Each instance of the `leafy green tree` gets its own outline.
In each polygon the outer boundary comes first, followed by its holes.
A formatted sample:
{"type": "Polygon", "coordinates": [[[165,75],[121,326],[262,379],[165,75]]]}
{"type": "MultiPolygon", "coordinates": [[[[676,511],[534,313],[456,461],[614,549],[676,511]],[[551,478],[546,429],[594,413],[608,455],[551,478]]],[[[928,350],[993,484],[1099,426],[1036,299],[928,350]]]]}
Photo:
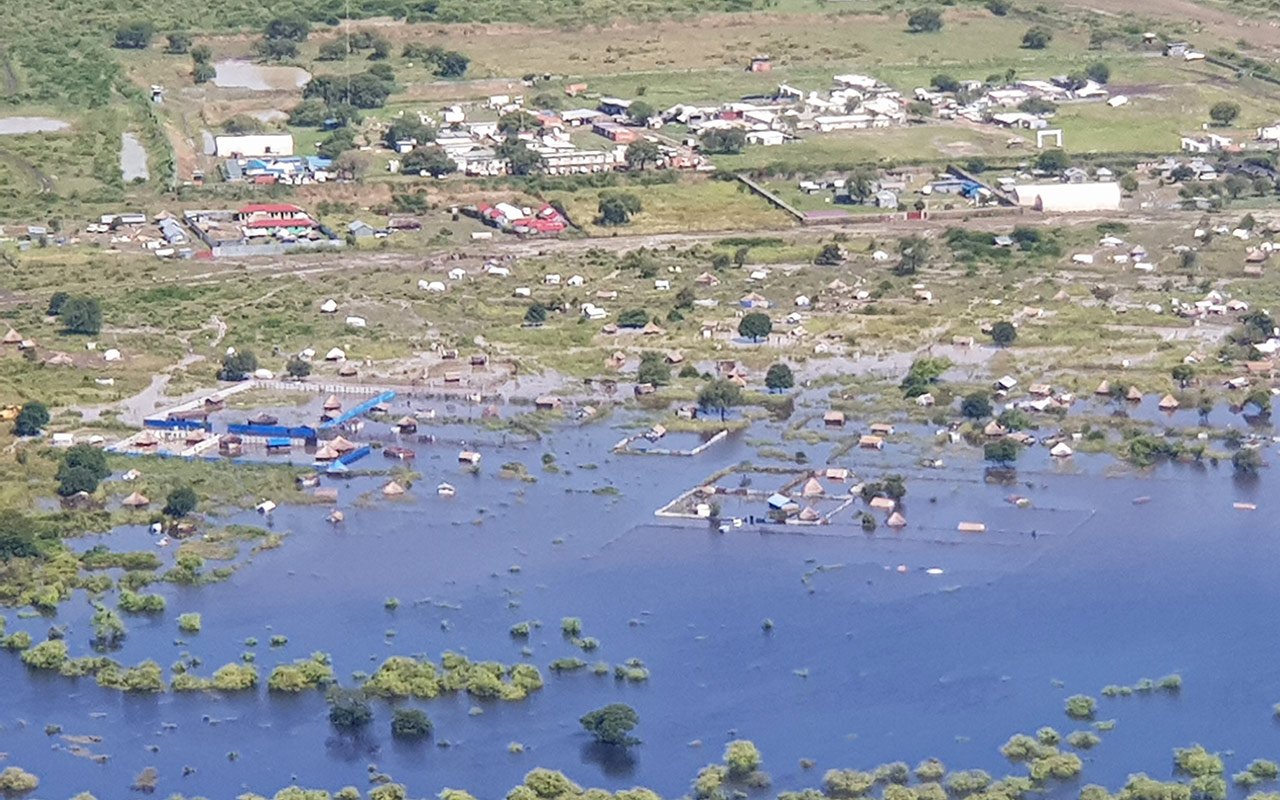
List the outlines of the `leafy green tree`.
{"type": "Polygon", "coordinates": [[[740,779],[745,778],[760,768],[762,761],[761,755],[755,744],[748,740],[734,740],[727,744],[724,755],[724,762],[731,778],[740,779]]]}
{"type": "Polygon", "coordinates": [[[28,517],[14,509],[0,510],[0,560],[7,562],[13,558],[24,558],[39,555],[36,540],[35,523],[28,517]]]}
{"type": "Polygon", "coordinates": [[[99,482],[90,471],[83,467],[71,467],[61,470],[57,491],[60,496],[70,497],[81,492],[92,494],[97,489],[99,482]]]}
{"type": "Polygon", "coordinates": [[[1105,84],[1109,82],[1111,74],[1110,66],[1103,62],[1094,62],[1087,67],[1084,74],[1091,80],[1099,84],[1105,84]]]}
{"type": "Polygon", "coordinates": [[[907,24],[907,30],[912,33],[931,33],[940,31],[943,26],[942,14],[937,8],[925,7],[912,11],[908,17],[907,24]]]}
{"type": "Polygon", "coordinates": [[[900,239],[899,246],[900,259],[894,270],[895,274],[902,275],[910,275],[915,273],[926,264],[931,254],[932,245],[928,239],[917,235],[900,239]]]}
{"type": "Polygon", "coordinates": [[[433,731],[433,724],[425,712],[419,709],[407,708],[396,708],[393,713],[391,728],[393,737],[399,739],[423,739],[430,736],[433,731]]]}
{"type": "Polygon", "coordinates": [[[995,441],[985,443],[983,451],[985,460],[1001,465],[1008,465],[1016,461],[1020,453],[1020,447],[1014,440],[1007,438],[1002,438],[995,441]]]}
{"type": "Polygon", "coordinates": [[[317,58],[320,61],[341,61],[347,58],[350,53],[347,43],[344,39],[336,39],[324,42],[319,46],[317,58]]]}
{"type": "Polygon", "coordinates": [[[643,170],[648,164],[657,162],[661,155],[658,143],[645,139],[639,139],[628,146],[625,154],[625,158],[628,169],[635,170],[643,170]]]}
{"type": "Polygon", "coordinates": [[[740,129],[713,129],[703,133],[700,141],[702,150],[712,154],[740,154],[746,146],[746,132],[740,129]]]}
{"type": "Polygon", "coordinates": [[[966,395],[961,401],[961,412],[964,417],[971,419],[982,419],[988,417],[992,414],[992,405],[989,394],[983,391],[978,391],[966,395]]]}
{"type": "Polygon", "coordinates": [[[435,140],[435,131],[432,126],[422,123],[416,114],[407,114],[393,120],[388,126],[384,134],[384,142],[388,148],[395,148],[399,141],[412,141],[418,144],[424,144],[435,140]]]}
{"type": "Polygon", "coordinates": [[[1007,0],[987,0],[985,6],[993,15],[1002,17],[1007,15],[1012,8],[1012,4],[1007,0]]]}
{"type": "Polygon", "coordinates": [[[310,362],[297,356],[290,358],[286,364],[286,373],[291,377],[297,379],[302,379],[308,377],[312,371],[312,366],[310,362]]]}
{"type": "Polygon", "coordinates": [[[465,74],[469,66],[470,61],[468,57],[459,51],[445,51],[437,61],[436,73],[439,77],[450,78],[460,78],[465,74]]]}
{"type": "Polygon", "coordinates": [[[615,226],[628,224],[633,216],[642,210],[642,204],[640,198],[632,192],[608,192],[601,195],[598,205],[598,224],[609,226],[615,226]]]}
{"type": "Polygon", "coordinates": [[[355,148],[355,132],[349,128],[343,127],[335,130],[328,134],[317,146],[317,153],[322,157],[335,160],[345,152],[355,148]]]}
{"type": "Polygon", "coordinates": [[[58,316],[61,312],[65,304],[71,297],[66,291],[56,291],[50,298],[46,312],[47,316],[58,316]]]}
{"type": "Polygon", "coordinates": [[[404,156],[401,162],[401,171],[406,174],[429,174],[437,178],[453,173],[457,170],[457,164],[441,147],[420,147],[414,149],[404,156]]]}
{"type": "Polygon", "coordinates": [[[1070,159],[1064,151],[1060,149],[1049,149],[1041,152],[1036,158],[1035,165],[1037,169],[1050,174],[1059,174],[1071,165],[1070,159]]]}
{"type": "Polygon", "coordinates": [[[742,390],[737,384],[727,379],[715,379],[706,384],[699,392],[697,400],[699,407],[708,412],[718,412],[722,421],[725,419],[728,411],[742,402],[742,390]]]}
{"type": "Polygon", "coordinates": [[[649,321],[649,314],[643,309],[627,309],[620,313],[617,319],[617,326],[624,328],[643,328],[649,321]]]}
{"type": "Polygon", "coordinates": [[[771,391],[780,391],[792,388],[794,385],[794,377],[793,372],[787,364],[779,362],[772,365],[768,368],[765,378],[765,385],[771,391]]]}
{"type": "Polygon", "coordinates": [[[1238,475],[1251,476],[1256,475],[1263,465],[1262,457],[1258,450],[1253,448],[1240,448],[1233,453],[1231,461],[1234,472],[1238,475]]]}
{"type": "Polygon", "coordinates": [[[532,150],[521,140],[514,138],[508,138],[495,149],[498,157],[507,161],[509,171],[515,175],[527,175],[536,173],[541,169],[543,164],[541,156],[532,150]]]}
{"type": "Polygon", "coordinates": [[[1193,366],[1189,364],[1178,364],[1173,367],[1171,371],[1171,376],[1174,381],[1178,382],[1180,388],[1185,388],[1195,377],[1195,370],[1193,366]]]}
{"type": "Polygon", "coordinates": [[[929,392],[932,386],[951,365],[951,360],[944,358],[923,357],[914,361],[900,385],[905,397],[912,398],[920,396],[929,392]]]}
{"type": "Polygon", "coordinates": [[[306,18],[299,15],[287,15],[270,20],[264,30],[264,36],[268,39],[280,39],[301,42],[308,38],[310,31],[310,23],[306,18]]]}
{"type": "Polygon", "coordinates": [[[544,324],[548,317],[548,311],[545,305],[540,302],[533,302],[526,310],[524,317],[525,324],[536,326],[544,324]]]}
{"type": "Polygon", "coordinates": [[[626,747],[640,742],[629,734],[638,725],[639,716],[633,708],[625,704],[615,703],[592,711],[581,717],[580,722],[583,728],[594,737],[596,741],[605,744],[626,747]]]}
{"type": "Polygon", "coordinates": [[[254,48],[256,54],[264,60],[277,61],[296,58],[299,54],[299,48],[297,42],[289,39],[263,39],[256,44],[254,48]]]}
{"type": "Polygon", "coordinates": [[[1051,30],[1043,26],[1036,25],[1032,27],[1025,32],[1022,40],[1022,47],[1028,49],[1038,50],[1046,48],[1053,38],[1053,34],[1051,30]]]}
{"type": "Polygon", "coordinates": [[[165,51],[168,54],[180,55],[189,53],[192,43],[192,38],[190,34],[182,31],[175,31],[167,35],[167,43],[165,51]]]}
{"type": "Polygon", "coordinates": [[[258,362],[256,357],[250,350],[236,350],[225,355],[222,360],[220,369],[217,376],[219,380],[228,381],[242,381],[258,369],[258,362]]]}
{"type": "Polygon", "coordinates": [[[739,322],[738,331],[739,335],[750,339],[754,342],[758,342],[761,338],[767,337],[772,332],[773,326],[771,319],[767,314],[760,312],[752,312],[745,315],[739,322]]]}
{"type": "Polygon", "coordinates": [[[328,717],[331,724],[340,731],[349,732],[357,731],[368,725],[373,719],[372,708],[364,691],[334,686],[327,692],[326,699],[330,706],[328,717]]]}
{"type": "Polygon", "coordinates": [[[173,489],[168,495],[163,511],[165,515],[176,518],[182,518],[195,511],[198,503],[198,498],[194,490],[187,485],[173,489]]]}
{"type": "Polygon", "coordinates": [[[102,480],[109,476],[111,471],[106,459],[105,453],[100,449],[88,444],[77,444],[67,449],[64,454],[59,469],[81,467],[89,470],[96,480],[102,480]]]}
{"type": "Polygon", "coordinates": [[[662,354],[651,351],[643,351],[641,355],[637,376],[637,382],[651,384],[656,386],[669,383],[671,378],[670,368],[662,354]]]}
{"type": "Polygon", "coordinates": [[[1096,700],[1086,695],[1075,695],[1068,698],[1065,703],[1065,708],[1067,716],[1073,719],[1092,719],[1096,709],[1096,700]]]}
{"type": "Polygon", "coordinates": [[[65,332],[80,335],[95,335],[101,332],[103,316],[99,301],[95,298],[84,296],[74,296],[69,298],[63,303],[59,315],[65,332]]]}
{"type": "Polygon", "coordinates": [[[292,126],[312,128],[319,128],[323,126],[326,120],[330,118],[330,110],[323,100],[313,98],[302,101],[289,112],[288,124],[292,126]]]}
{"type": "Polygon", "coordinates": [[[508,136],[512,136],[524,132],[535,131],[541,127],[541,122],[535,115],[523,110],[514,110],[502,115],[497,122],[498,131],[508,136]]]}
{"type": "Polygon", "coordinates": [[[639,100],[634,100],[628,110],[628,117],[634,124],[643,125],[650,118],[654,116],[656,112],[652,105],[645,101],[639,100]]]}
{"type": "Polygon", "coordinates": [[[1229,101],[1221,101],[1216,103],[1210,108],[1209,113],[1210,118],[1214,124],[1225,127],[1233,123],[1239,116],[1241,109],[1239,104],[1229,101]]]}
{"type": "Polygon", "coordinates": [[[1129,173],[1122,176],[1119,182],[1122,190],[1128,194],[1132,194],[1139,189],[1139,182],[1136,176],[1131,173],[1129,173]]]}
{"type": "Polygon", "coordinates": [[[115,31],[114,46],[120,49],[146,49],[150,44],[154,34],[154,28],[150,22],[144,21],[132,21],[121,26],[115,31]]]}
{"type": "Polygon", "coordinates": [[[1010,321],[1001,321],[993,324],[990,335],[993,341],[998,347],[1006,347],[1014,343],[1017,337],[1017,329],[1010,321]]]}
{"type": "Polygon", "coordinates": [[[931,80],[931,84],[937,91],[950,93],[960,90],[960,82],[949,74],[936,74],[931,80]]]}
{"type": "Polygon", "coordinates": [[[13,431],[15,436],[36,436],[50,422],[50,415],[46,406],[42,403],[35,401],[28,401],[21,408],[15,420],[13,431]]]}

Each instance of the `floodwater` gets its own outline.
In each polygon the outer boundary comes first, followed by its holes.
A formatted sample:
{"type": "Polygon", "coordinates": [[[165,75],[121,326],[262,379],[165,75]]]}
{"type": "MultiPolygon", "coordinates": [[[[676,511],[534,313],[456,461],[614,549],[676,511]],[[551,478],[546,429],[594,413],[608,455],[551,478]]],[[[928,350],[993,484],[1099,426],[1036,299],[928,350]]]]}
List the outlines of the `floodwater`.
{"type": "Polygon", "coordinates": [[[150,175],[147,164],[147,152],[134,133],[127,132],[122,134],[120,161],[123,180],[127,183],[140,179],[146,181],[150,175]]]}
{"type": "Polygon", "coordinates": [[[215,70],[214,85],[220,88],[234,88],[258,91],[288,91],[300,88],[310,80],[310,73],[302,68],[278,65],[263,65],[241,60],[228,59],[215,62],[215,70]]]}
{"type": "Polygon", "coordinates": [[[0,117],[0,135],[16,135],[38,133],[56,132],[68,129],[71,123],[57,119],[45,117],[15,116],[13,117],[0,117]]]}
{"type": "MultiPolygon", "coordinates": [[[[507,634],[516,621],[542,621],[527,643],[548,684],[522,703],[475,701],[463,695],[416,702],[435,722],[434,744],[410,746],[390,740],[388,704],[375,704],[375,723],[356,740],[333,734],[320,693],[130,697],[80,681],[26,671],[15,655],[0,654],[2,747],[11,763],[40,774],[42,796],[121,796],[142,767],[159,769],[159,793],[229,797],[245,789],[270,793],[291,782],[319,787],[366,786],[370,763],[425,797],[452,786],[500,797],[536,765],[562,769],[581,784],[617,788],[646,784],[668,797],[683,794],[700,766],[719,759],[728,738],[747,737],[759,744],[776,790],[818,785],[823,770],[940,757],[951,767],[1017,774],[996,751],[1009,735],[1051,725],[1065,733],[1083,726],[1064,717],[1063,698],[1079,692],[1099,697],[1098,718],[1119,721],[1085,757],[1084,780],[1116,789],[1132,771],[1169,777],[1172,748],[1197,742],[1225,753],[1229,773],[1280,750],[1280,730],[1270,710],[1280,697],[1277,563],[1280,543],[1268,504],[1280,475],[1237,481],[1228,466],[1164,465],[1147,474],[1117,469],[1111,456],[1078,456],[1058,465],[1040,447],[1023,454],[1014,486],[987,481],[976,448],[944,448],[945,470],[913,466],[929,445],[850,451],[832,461],[872,480],[890,470],[905,473],[907,529],[864,534],[851,523],[819,529],[745,526],[722,535],[699,523],[659,524],[653,511],[723,467],[762,459],[750,441],[790,453],[804,448],[812,466],[824,466],[835,444],[785,441],[786,423],[759,423],[693,457],[612,454],[612,444],[644,427],[644,420],[622,412],[590,425],[562,425],[535,442],[454,423],[484,456],[477,476],[456,465],[457,441],[419,442],[371,421],[353,437],[413,447],[421,477],[401,500],[381,497],[385,475],[324,481],[339,489],[345,524],[325,524],[326,507],[282,506],[270,524],[288,535],[282,548],[257,555],[227,582],[198,588],[159,585],[170,606],[160,618],[126,617],[131,632],[116,659],[132,664],[150,656],[166,666],[186,651],[203,659],[202,676],[239,657],[252,636],[263,678],[273,665],[326,650],[344,681],[394,655],[463,652],[473,658],[518,662],[525,643],[507,634]],[[625,756],[593,747],[576,722],[584,712],[611,702],[627,702],[639,711],[641,744],[625,756]],[[652,672],[648,683],[623,683],[585,671],[557,676],[546,665],[567,655],[614,664],[639,657],[652,672]],[[1180,693],[1105,699],[1101,687],[1177,672],[1186,680],[1180,693]],[[89,749],[111,755],[103,766],[71,754],[43,732],[46,724],[103,739],[89,749]],[[601,648],[584,655],[559,633],[564,616],[576,616],[601,648]],[[175,617],[191,610],[203,614],[202,633],[179,635],[175,617]],[[523,462],[536,483],[499,477],[501,464],[523,462]],[[958,534],[961,520],[984,521],[987,535],[958,534]],[[1030,498],[1031,508],[1016,508],[1005,499],[1014,493],[1030,498]],[[453,499],[434,492],[441,480],[458,487],[453,499]],[[290,637],[284,648],[266,646],[273,632],[290,637]],[[1258,503],[1256,512],[1233,510],[1234,502],[1258,503]]],[[[8,619],[40,640],[52,623],[68,623],[73,654],[88,653],[90,607],[78,596],[53,619],[8,619]]],[[[100,539],[119,547],[147,548],[147,531],[130,527],[100,539]]],[[[369,469],[394,463],[375,453],[355,467],[369,469]]],[[[312,408],[278,410],[311,418],[312,408]]],[[[1074,783],[1051,794],[1075,797],[1074,783]]],[[[262,524],[248,512],[233,521],[262,524]]]]}

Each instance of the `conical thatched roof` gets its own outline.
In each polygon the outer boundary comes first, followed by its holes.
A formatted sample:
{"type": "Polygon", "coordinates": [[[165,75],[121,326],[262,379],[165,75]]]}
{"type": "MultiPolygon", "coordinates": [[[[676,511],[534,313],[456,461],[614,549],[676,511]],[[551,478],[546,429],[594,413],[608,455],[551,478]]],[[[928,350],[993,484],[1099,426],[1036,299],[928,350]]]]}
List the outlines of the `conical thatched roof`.
{"type": "Polygon", "coordinates": [[[385,496],[396,496],[403,495],[407,490],[399,483],[393,480],[388,483],[383,487],[382,492],[385,496]]]}
{"type": "Polygon", "coordinates": [[[45,364],[49,366],[70,366],[74,365],[74,361],[67,353],[57,353],[45,360],[45,364]]]}
{"type": "Polygon", "coordinates": [[[886,524],[892,528],[900,528],[905,527],[907,523],[905,517],[899,512],[895,511],[889,517],[886,524]]]}
{"type": "Polygon", "coordinates": [[[339,457],[340,453],[329,444],[327,443],[316,450],[315,459],[319,461],[330,461],[339,457]]]}
{"type": "Polygon", "coordinates": [[[140,508],[149,505],[150,501],[147,497],[136,491],[127,496],[122,502],[122,505],[129,508],[140,508]]]}
{"type": "Polygon", "coordinates": [[[348,440],[341,436],[339,436],[329,442],[329,446],[341,454],[347,453],[358,449],[358,445],[348,440]]]}
{"type": "Polygon", "coordinates": [[[10,327],[2,339],[2,343],[7,345],[16,344],[20,344],[24,338],[14,329],[10,327]]]}
{"type": "Polygon", "coordinates": [[[1094,391],[1095,395],[1109,395],[1113,392],[1109,381],[1103,379],[1094,391]]]}
{"type": "Polygon", "coordinates": [[[802,490],[803,497],[811,497],[820,496],[825,494],[825,490],[821,483],[814,477],[810,477],[805,483],[802,490]]]}
{"type": "Polygon", "coordinates": [[[1168,394],[1163,397],[1159,403],[1159,408],[1163,410],[1174,410],[1178,408],[1180,404],[1178,400],[1171,394],[1168,394]]]}
{"type": "Polygon", "coordinates": [[[1126,399],[1130,401],[1140,401],[1142,398],[1142,393],[1136,386],[1132,386],[1127,390],[1126,399]]]}
{"type": "Polygon", "coordinates": [[[333,410],[340,409],[342,406],[341,402],[337,399],[336,395],[331,394],[324,402],[323,407],[324,410],[333,410]]]}
{"type": "Polygon", "coordinates": [[[810,522],[818,521],[821,517],[819,513],[813,507],[807,507],[799,513],[798,517],[801,521],[810,522]]]}

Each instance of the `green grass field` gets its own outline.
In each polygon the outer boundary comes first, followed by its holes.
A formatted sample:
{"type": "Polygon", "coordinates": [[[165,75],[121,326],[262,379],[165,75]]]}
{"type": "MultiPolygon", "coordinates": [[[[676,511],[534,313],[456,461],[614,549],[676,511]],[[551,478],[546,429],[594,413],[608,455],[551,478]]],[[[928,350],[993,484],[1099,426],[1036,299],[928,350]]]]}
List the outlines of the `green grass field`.
{"type": "MultiPolygon", "coordinates": [[[[774,230],[790,227],[791,219],[784,213],[771,207],[761,199],[747,192],[735,182],[711,180],[695,180],[672,184],[628,187],[624,190],[638,196],[644,208],[622,232],[629,234],[648,234],[684,231],[758,230],[774,230]]],[[[584,190],[570,193],[550,193],[549,198],[563,203],[575,222],[592,235],[610,235],[615,229],[595,225],[600,192],[584,190]]]]}

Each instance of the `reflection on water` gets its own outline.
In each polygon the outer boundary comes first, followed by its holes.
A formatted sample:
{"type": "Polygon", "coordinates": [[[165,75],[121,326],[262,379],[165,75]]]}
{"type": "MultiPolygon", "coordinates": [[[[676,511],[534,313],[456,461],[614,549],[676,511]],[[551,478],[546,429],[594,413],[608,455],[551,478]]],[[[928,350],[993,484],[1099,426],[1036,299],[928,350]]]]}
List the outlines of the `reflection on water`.
{"type": "Polygon", "coordinates": [[[215,76],[212,83],[219,88],[235,88],[259,91],[285,91],[300,88],[310,80],[310,73],[299,67],[276,65],[263,65],[241,60],[222,60],[215,63],[215,76]]]}

